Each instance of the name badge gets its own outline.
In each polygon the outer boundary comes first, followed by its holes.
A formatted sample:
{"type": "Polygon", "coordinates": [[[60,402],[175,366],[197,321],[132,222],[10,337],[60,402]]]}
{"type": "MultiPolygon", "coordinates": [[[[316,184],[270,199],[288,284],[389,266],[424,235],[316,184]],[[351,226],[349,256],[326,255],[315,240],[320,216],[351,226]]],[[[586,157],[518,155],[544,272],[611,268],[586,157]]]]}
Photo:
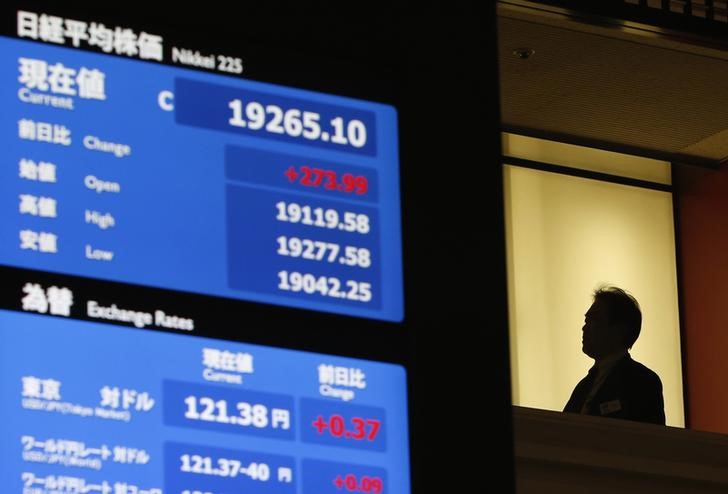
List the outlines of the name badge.
{"type": "Polygon", "coordinates": [[[599,406],[601,415],[604,415],[616,412],[621,410],[621,405],[620,400],[616,399],[618,400],[613,400],[608,402],[602,403],[599,406]]]}

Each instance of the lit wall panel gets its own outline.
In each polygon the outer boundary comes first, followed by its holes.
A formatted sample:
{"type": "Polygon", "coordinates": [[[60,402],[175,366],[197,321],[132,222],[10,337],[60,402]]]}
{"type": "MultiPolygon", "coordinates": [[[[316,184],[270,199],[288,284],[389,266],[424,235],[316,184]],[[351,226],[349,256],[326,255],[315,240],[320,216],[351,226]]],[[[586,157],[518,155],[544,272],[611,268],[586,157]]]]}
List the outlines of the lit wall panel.
{"type": "Polygon", "coordinates": [[[626,289],[638,299],[643,311],[642,333],[632,350],[633,357],[658,373],[664,385],[665,408],[668,425],[683,426],[684,422],[672,196],[666,192],[517,167],[505,166],[505,186],[513,404],[561,411],[574,386],[587,372],[593,361],[581,352],[581,330],[585,313],[590,306],[592,291],[601,284],[612,284],[626,289]]]}

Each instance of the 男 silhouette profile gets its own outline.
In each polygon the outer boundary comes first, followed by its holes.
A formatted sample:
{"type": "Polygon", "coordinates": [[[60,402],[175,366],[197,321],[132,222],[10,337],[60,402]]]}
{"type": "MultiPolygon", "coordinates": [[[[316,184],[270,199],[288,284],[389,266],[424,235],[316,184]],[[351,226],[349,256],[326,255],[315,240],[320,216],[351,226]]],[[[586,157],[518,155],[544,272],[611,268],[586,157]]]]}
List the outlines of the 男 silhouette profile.
{"type": "Polygon", "coordinates": [[[583,328],[582,351],[595,361],[588,374],[577,384],[563,411],[659,424],[665,424],[664,406],[661,381],[657,374],[642,364],[632,359],[629,352],[641,332],[642,314],[637,300],[623,289],[612,286],[604,286],[594,291],[592,304],[586,313],[583,328]]]}

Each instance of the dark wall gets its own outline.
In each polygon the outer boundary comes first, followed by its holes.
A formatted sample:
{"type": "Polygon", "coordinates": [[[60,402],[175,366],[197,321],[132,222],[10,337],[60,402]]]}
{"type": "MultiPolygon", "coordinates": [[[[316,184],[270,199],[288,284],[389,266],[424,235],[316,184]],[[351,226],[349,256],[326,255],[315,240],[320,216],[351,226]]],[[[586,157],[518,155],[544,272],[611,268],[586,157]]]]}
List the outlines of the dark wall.
{"type": "Polygon", "coordinates": [[[504,235],[497,80],[495,24],[492,11],[484,14],[431,11],[424,15],[408,19],[403,56],[401,121],[403,218],[405,228],[406,328],[411,337],[412,367],[412,431],[414,492],[495,492],[512,492],[512,457],[504,235]]]}

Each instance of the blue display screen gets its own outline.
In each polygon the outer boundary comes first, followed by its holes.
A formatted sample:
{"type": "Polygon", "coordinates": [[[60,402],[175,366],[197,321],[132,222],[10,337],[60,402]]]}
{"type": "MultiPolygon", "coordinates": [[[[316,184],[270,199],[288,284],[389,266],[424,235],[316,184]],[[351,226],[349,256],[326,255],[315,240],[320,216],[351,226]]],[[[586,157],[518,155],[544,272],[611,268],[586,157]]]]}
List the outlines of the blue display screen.
{"type": "Polygon", "coordinates": [[[40,43],[0,38],[0,103],[0,131],[3,137],[0,173],[0,264],[182,291],[392,321],[403,320],[403,300],[396,112],[391,106],[40,43]]]}
{"type": "Polygon", "coordinates": [[[410,493],[405,371],[398,365],[189,336],[132,329],[105,324],[0,310],[0,393],[4,398],[0,448],[0,485],[9,492],[66,492],[162,494],[287,493],[293,494],[384,493],[410,493]]]}

